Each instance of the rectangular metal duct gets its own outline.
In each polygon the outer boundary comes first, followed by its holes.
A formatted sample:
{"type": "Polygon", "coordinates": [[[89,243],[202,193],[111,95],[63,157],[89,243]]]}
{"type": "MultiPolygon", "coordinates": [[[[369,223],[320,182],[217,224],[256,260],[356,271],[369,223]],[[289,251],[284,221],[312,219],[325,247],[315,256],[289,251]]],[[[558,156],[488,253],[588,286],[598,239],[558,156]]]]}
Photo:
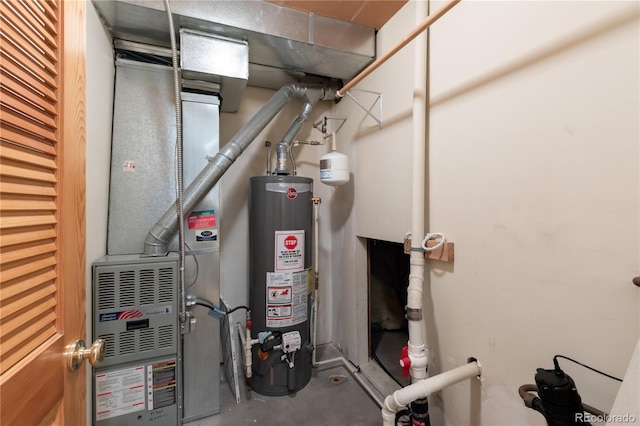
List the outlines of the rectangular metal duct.
{"type": "MultiPolygon", "coordinates": [[[[287,8],[263,1],[183,0],[171,2],[175,30],[184,28],[249,42],[249,85],[277,89],[286,84],[298,82],[313,82],[317,76],[348,81],[375,59],[375,30],[358,24],[319,16],[287,8]]],[[[164,47],[170,47],[169,28],[164,2],[160,0],[93,0],[94,6],[115,38],[164,47]]]]}
{"type": "Polygon", "coordinates": [[[248,47],[246,42],[186,29],[180,29],[180,59],[183,78],[207,81],[219,84],[222,101],[222,110],[226,112],[234,112],[238,109],[242,94],[246,86],[249,72],[248,67],[248,47]]]}

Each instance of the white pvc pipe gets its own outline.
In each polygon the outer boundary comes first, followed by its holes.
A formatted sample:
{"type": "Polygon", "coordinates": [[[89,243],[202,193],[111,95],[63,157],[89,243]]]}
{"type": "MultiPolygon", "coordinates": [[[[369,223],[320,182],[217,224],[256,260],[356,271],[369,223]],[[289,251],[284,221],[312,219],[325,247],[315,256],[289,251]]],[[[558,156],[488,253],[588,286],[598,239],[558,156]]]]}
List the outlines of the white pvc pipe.
{"type": "Polygon", "coordinates": [[[312,346],[313,350],[312,355],[312,362],[315,367],[316,362],[317,342],[317,320],[318,298],[318,293],[319,271],[318,267],[319,257],[318,253],[319,251],[319,205],[322,200],[318,197],[312,198],[313,203],[314,231],[314,261],[313,265],[314,271],[314,280],[313,301],[311,317],[312,324],[312,346]]]}
{"type": "MultiPolygon", "coordinates": [[[[427,378],[428,351],[425,345],[426,335],[423,319],[423,290],[425,262],[424,255],[420,244],[424,235],[425,207],[426,131],[427,109],[427,35],[423,32],[415,39],[414,52],[414,62],[413,124],[412,175],[412,229],[409,283],[407,293],[408,298],[407,305],[408,328],[409,334],[408,351],[411,362],[410,373],[411,381],[415,382],[427,378]]],[[[416,20],[427,15],[427,2],[421,1],[416,1],[416,20]]]]}
{"type": "Polygon", "coordinates": [[[312,199],[314,206],[313,215],[314,213],[314,262],[313,266],[315,271],[314,278],[314,289],[317,294],[319,279],[319,267],[318,269],[319,261],[319,205],[321,201],[320,197],[313,197],[312,199]]]}
{"type": "Polygon", "coordinates": [[[465,365],[429,378],[414,383],[395,392],[386,398],[382,410],[383,426],[395,426],[395,414],[406,407],[410,403],[418,399],[422,399],[427,397],[433,393],[441,390],[449,386],[481,374],[481,367],[476,360],[465,365]]]}
{"type": "MultiPolygon", "coordinates": [[[[259,339],[251,339],[251,329],[245,325],[245,330],[246,335],[243,335],[242,327],[240,323],[236,323],[236,327],[238,331],[239,336],[245,352],[244,356],[245,360],[245,374],[247,379],[252,378],[252,345],[259,343],[259,339]]],[[[247,312],[247,322],[251,321],[249,314],[247,312]]]]}

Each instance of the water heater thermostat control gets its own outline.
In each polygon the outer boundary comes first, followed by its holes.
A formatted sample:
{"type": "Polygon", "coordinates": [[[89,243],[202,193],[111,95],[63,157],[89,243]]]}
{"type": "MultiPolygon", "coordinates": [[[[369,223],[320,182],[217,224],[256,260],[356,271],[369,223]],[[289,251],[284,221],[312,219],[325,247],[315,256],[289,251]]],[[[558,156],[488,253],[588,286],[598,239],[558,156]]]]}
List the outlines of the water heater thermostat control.
{"type": "Polygon", "coordinates": [[[297,351],[301,349],[301,336],[299,331],[293,331],[282,334],[282,349],[284,353],[289,353],[297,351]]]}

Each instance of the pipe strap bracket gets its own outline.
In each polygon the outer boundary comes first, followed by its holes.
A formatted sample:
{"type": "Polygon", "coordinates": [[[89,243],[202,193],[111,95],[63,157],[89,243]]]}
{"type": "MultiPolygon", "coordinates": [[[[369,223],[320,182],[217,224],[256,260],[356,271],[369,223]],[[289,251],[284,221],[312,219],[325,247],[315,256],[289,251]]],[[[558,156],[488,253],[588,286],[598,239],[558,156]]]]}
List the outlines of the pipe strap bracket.
{"type": "Polygon", "coordinates": [[[407,308],[406,316],[407,320],[414,321],[420,321],[423,319],[422,314],[422,309],[420,308],[407,308]]]}

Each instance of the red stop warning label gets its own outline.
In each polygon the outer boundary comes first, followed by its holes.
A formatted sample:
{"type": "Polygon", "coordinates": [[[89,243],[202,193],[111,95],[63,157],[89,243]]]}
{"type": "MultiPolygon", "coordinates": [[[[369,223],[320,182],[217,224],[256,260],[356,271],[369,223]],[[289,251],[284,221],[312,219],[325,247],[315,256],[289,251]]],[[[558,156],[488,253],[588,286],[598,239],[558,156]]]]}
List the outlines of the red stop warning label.
{"type": "Polygon", "coordinates": [[[284,241],[284,245],[286,249],[290,250],[294,250],[297,246],[298,242],[297,238],[293,235],[288,235],[285,239],[284,241]]]}
{"type": "Polygon", "coordinates": [[[275,232],[275,249],[274,272],[285,271],[295,272],[304,270],[305,230],[279,230],[275,232]]]}

